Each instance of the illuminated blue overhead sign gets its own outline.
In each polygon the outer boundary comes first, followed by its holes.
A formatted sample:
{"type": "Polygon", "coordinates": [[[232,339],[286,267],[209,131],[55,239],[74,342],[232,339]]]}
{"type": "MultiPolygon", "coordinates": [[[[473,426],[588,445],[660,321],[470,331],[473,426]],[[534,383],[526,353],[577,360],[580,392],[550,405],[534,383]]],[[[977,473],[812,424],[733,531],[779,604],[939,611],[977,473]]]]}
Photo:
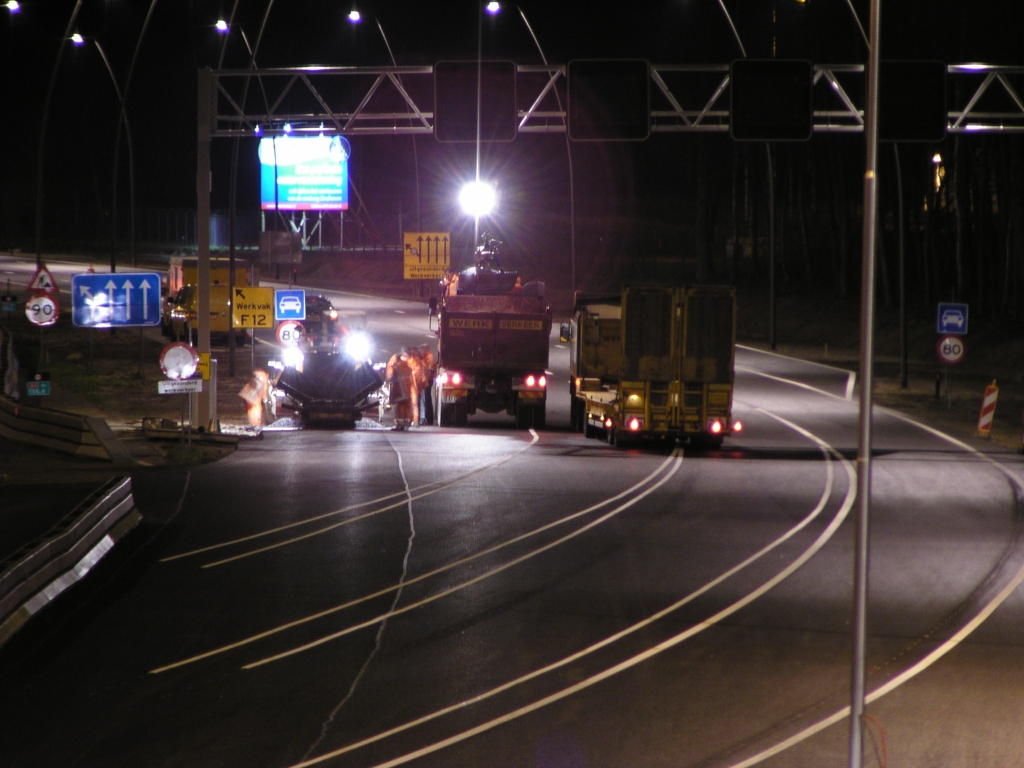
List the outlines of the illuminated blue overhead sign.
{"type": "Polygon", "coordinates": [[[286,136],[260,139],[259,156],[261,167],[261,206],[263,210],[348,210],[348,159],[351,154],[351,146],[343,136],[286,136]]]}
{"type": "Polygon", "coordinates": [[[73,324],[78,327],[157,326],[161,324],[160,298],[161,279],[159,273],[86,273],[74,275],[72,281],[73,324]]]}

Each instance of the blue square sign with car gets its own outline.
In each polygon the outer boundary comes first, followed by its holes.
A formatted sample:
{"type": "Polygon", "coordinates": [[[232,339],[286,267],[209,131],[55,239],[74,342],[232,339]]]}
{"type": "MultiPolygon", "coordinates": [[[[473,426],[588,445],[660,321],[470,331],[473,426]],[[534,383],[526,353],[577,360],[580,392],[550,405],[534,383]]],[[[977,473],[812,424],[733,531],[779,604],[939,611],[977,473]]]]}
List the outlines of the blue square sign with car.
{"type": "Polygon", "coordinates": [[[963,303],[939,303],[937,314],[937,332],[941,335],[951,334],[956,335],[966,335],[968,331],[968,305],[963,303]]]}
{"type": "Polygon", "coordinates": [[[305,297],[305,291],[301,289],[280,289],[275,291],[275,320],[279,322],[287,320],[305,320],[306,316],[305,297]]]}

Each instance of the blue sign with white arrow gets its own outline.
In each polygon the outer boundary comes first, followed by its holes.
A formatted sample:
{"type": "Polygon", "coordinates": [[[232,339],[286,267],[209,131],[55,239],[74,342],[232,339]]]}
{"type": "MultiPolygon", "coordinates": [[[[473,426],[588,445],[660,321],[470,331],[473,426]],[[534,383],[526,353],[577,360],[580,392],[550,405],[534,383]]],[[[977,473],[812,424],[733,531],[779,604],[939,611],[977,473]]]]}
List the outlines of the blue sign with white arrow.
{"type": "Polygon", "coordinates": [[[77,274],[72,277],[72,323],[78,327],[94,327],[157,326],[161,324],[160,298],[161,279],[158,273],[93,273],[77,274]]]}
{"type": "Polygon", "coordinates": [[[305,320],[306,315],[305,306],[305,289],[276,289],[275,294],[275,321],[296,320],[305,320]]]}
{"type": "Polygon", "coordinates": [[[956,335],[966,335],[968,331],[968,303],[939,303],[937,313],[937,333],[941,335],[951,334],[956,335]]]}

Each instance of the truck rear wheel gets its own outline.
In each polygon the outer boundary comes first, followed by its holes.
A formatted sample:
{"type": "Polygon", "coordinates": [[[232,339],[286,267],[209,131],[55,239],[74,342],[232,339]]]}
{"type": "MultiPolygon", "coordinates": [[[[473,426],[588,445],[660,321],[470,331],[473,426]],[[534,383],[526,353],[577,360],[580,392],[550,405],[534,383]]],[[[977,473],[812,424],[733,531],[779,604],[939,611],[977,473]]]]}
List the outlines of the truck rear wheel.
{"type": "Polygon", "coordinates": [[[439,426],[444,427],[451,427],[456,426],[455,411],[456,403],[441,403],[438,415],[439,422],[439,426]]]}
{"type": "Polygon", "coordinates": [[[584,437],[593,439],[598,437],[598,429],[590,424],[589,421],[588,415],[585,411],[582,416],[583,429],[584,437]]]}
{"type": "Polygon", "coordinates": [[[453,404],[454,406],[454,426],[461,427],[466,427],[468,423],[468,404],[466,400],[460,400],[453,404]]]}

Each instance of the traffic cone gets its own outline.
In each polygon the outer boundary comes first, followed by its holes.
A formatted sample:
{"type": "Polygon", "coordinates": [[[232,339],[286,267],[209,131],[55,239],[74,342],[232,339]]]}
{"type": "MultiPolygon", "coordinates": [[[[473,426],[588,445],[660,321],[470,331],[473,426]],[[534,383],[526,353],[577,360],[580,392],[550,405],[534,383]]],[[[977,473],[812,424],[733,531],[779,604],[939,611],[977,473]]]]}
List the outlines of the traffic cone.
{"type": "Polygon", "coordinates": [[[993,421],[998,395],[998,388],[994,379],[993,382],[986,388],[978,424],[977,433],[978,437],[989,437],[993,421]]]}

